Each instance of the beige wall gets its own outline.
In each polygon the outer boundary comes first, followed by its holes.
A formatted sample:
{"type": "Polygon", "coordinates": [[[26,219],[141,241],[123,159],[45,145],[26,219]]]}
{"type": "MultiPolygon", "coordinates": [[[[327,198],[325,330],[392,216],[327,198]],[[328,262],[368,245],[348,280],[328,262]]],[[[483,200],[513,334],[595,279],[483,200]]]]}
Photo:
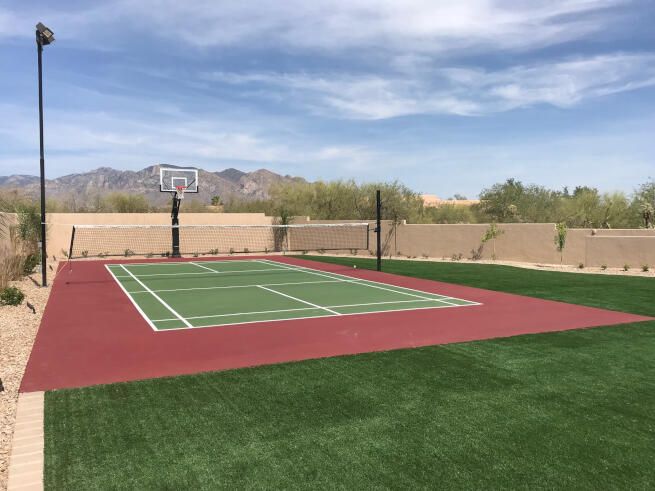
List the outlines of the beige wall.
{"type": "MultiPolygon", "coordinates": [[[[102,224],[111,225],[171,225],[170,213],[50,213],[46,216],[48,221],[47,232],[47,247],[49,256],[54,255],[60,259],[63,255],[62,251],[69,251],[72,228],[73,225],[102,224]]],[[[260,213],[180,213],[180,222],[185,225],[260,225],[272,223],[272,218],[260,213]]]]}
{"type": "MultiPolygon", "coordinates": [[[[569,229],[563,256],[564,263],[576,265],[580,263],[591,266],[603,265],[620,267],[627,263],[640,266],[644,264],[655,265],[655,230],[607,230],[569,229]]],[[[396,241],[391,240],[389,251],[401,255],[439,257],[449,257],[460,254],[466,258],[471,258],[473,250],[477,250],[482,243],[481,239],[488,228],[488,224],[434,225],[402,224],[397,227],[396,241]]],[[[542,263],[559,263],[560,257],[554,243],[555,229],[554,224],[502,224],[498,227],[504,232],[496,241],[496,255],[497,259],[542,263]]],[[[490,240],[484,245],[482,257],[488,259],[492,257],[493,244],[490,240]]]]}
{"type": "MultiPolygon", "coordinates": [[[[646,264],[655,267],[655,230],[607,230],[569,229],[563,259],[566,264],[597,266],[604,264],[618,267],[628,264],[636,268],[646,264]]],[[[395,229],[390,221],[382,221],[383,251],[385,255],[426,256],[440,258],[460,254],[467,259],[482,244],[481,239],[488,228],[488,224],[432,225],[400,223],[395,229]]],[[[505,232],[496,240],[496,255],[497,259],[542,263],[559,263],[559,254],[554,246],[555,224],[500,224],[499,228],[505,232]]],[[[48,215],[48,254],[60,257],[62,249],[68,251],[73,224],[163,224],[170,224],[170,213],[121,214],[117,213],[90,214],[52,213],[48,215]]],[[[181,224],[188,225],[271,224],[273,219],[261,213],[188,213],[180,215],[181,224]]],[[[370,252],[375,250],[376,237],[373,231],[376,222],[370,221],[370,252]]],[[[482,258],[491,258],[493,246],[490,241],[483,246],[482,258]]],[[[311,220],[306,217],[297,217],[295,223],[328,223],[331,221],[311,220]]]]}
{"type": "Polygon", "coordinates": [[[616,236],[586,236],[587,264],[595,266],[599,266],[604,264],[610,267],[621,267],[627,264],[632,268],[641,268],[644,264],[655,268],[655,235],[651,234],[650,236],[636,236],[632,235],[616,236]]]}

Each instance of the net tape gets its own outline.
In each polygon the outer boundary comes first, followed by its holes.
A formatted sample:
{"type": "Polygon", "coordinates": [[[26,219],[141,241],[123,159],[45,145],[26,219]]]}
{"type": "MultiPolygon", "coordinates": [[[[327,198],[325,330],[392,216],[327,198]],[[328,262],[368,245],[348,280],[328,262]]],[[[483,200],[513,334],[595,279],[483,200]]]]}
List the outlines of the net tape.
{"type": "Polygon", "coordinates": [[[180,253],[184,255],[208,255],[234,253],[339,250],[354,250],[369,249],[369,223],[358,223],[270,225],[182,225],[178,226],[164,225],[74,225],[69,253],[70,259],[87,257],[126,256],[136,255],[143,256],[168,256],[172,254],[172,235],[174,228],[179,232],[180,253]]]}

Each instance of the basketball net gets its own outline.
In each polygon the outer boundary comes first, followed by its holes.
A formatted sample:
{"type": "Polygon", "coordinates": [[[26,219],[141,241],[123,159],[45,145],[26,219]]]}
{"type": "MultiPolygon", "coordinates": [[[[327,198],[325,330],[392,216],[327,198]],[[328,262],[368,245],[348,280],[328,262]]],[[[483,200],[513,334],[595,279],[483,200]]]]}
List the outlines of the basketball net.
{"type": "Polygon", "coordinates": [[[184,197],[184,193],[187,188],[187,186],[176,186],[176,198],[179,199],[183,199],[184,197]]]}

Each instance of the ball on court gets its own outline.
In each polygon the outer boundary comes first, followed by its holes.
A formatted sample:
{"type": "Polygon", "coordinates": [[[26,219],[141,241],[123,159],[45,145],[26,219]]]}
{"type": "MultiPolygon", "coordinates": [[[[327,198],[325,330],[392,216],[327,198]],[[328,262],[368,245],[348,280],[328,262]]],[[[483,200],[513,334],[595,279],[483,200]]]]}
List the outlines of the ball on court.
{"type": "Polygon", "coordinates": [[[352,266],[354,267],[352,268],[357,269],[357,266],[355,265],[352,266]]]}

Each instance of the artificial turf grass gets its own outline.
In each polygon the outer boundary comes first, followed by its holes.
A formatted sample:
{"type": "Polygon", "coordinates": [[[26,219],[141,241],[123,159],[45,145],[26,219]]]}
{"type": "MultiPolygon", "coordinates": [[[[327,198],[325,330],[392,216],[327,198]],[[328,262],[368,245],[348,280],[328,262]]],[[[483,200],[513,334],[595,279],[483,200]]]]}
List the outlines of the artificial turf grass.
{"type": "MultiPolygon", "coordinates": [[[[588,274],[535,270],[503,265],[401,260],[383,260],[382,267],[383,272],[516,294],[655,317],[655,279],[643,277],[588,274]]],[[[354,257],[294,256],[300,258],[352,267],[375,270],[376,266],[376,259],[354,257]]]]}
{"type": "Polygon", "coordinates": [[[365,488],[382,487],[401,488],[542,487],[557,488],[652,488],[655,484],[655,418],[651,412],[655,404],[655,321],[617,327],[606,327],[341,357],[236,370],[47,392],[45,419],[45,482],[48,489],[129,488],[365,488]]]}
{"type": "MultiPolygon", "coordinates": [[[[655,484],[655,422],[651,412],[655,402],[654,374],[655,321],[643,323],[334,358],[206,374],[50,392],[46,394],[45,481],[48,488],[307,487],[517,487],[652,488],[655,484]]],[[[652,279],[565,275],[560,281],[543,277],[552,273],[491,265],[444,264],[445,268],[423,262],[385,261],[385,271],[524,294],[649,315],[654,315],[652,296],[643,294],[643,288],[652,291],[652,279]]],[[[329,261],[363,267],[375,265],[369,260],[346,258],[329,261]]]]}

